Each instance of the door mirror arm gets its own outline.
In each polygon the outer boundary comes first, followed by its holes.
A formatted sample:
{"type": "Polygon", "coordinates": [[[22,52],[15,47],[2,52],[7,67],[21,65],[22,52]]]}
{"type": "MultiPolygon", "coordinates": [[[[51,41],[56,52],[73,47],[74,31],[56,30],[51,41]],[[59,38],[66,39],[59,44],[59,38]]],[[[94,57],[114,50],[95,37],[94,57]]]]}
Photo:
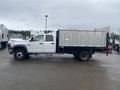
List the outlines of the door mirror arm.
{"type": "Polygon", "coordinates": [[[29,41],[31,41],[29,42],[33,41],[33,36],[29,41]]]}

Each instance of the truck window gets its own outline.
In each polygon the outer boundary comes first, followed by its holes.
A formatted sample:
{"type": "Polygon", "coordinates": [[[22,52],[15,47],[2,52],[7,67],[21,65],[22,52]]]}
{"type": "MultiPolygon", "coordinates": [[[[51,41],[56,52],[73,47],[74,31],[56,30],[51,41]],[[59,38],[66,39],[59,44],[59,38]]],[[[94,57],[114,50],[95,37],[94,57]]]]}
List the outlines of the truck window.
{"type": "Polygon", "coordinates": [[[44,41],[53,41],[53,35],[46,35],[46,40],[44,41]]]}
{"type": "Polygon", "coordinates": [[[33,37],[33,40],[31,41],[38,41],[43,42],[44,40],[44,35],[40,35],[33,37]]]}

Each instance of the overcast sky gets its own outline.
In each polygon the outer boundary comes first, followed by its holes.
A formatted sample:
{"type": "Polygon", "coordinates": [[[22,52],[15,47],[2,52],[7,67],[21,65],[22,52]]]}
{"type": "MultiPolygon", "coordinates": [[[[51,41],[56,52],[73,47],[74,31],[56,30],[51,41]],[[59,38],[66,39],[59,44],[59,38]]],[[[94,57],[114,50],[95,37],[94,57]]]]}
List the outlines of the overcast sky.
{"type": "Polygon", "coordinates": [[[45,14],[48,14],[48,28],[51,29],[65,28],[78,29],[88,29],[99,28],[109,26],[111,26],[112,31],[113,30],[120,30],[120,0],[0,0],[0,22],[1,24],[5,24],[9,29],[20,29],[18,30],[25,29],[25,30],[32,29],[44,29],[45,25],[45,14]]]}

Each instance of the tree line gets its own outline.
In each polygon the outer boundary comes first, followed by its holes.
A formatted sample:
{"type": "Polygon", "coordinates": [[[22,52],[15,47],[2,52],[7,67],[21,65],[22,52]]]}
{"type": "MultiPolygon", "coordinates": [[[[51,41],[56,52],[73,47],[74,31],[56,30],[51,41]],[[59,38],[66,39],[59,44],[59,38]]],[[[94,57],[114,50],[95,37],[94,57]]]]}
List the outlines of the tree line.
{"type": "Polygon", "coordinates": [[[10,30],[8,31],[9,35],[9,36],[13,34],[19,34],[23,35],[24,38],[29,37],[30,37],[30,31],[20,31],[10,30]]]}

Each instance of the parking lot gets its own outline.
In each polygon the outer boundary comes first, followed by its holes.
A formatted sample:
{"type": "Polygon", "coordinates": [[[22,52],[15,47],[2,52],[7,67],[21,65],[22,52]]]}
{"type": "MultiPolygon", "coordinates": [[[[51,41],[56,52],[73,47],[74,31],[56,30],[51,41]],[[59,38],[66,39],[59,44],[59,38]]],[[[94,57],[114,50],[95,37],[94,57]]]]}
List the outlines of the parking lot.
{"type": "Polygon", "coordinates": [[[63,55],[45,56],[47,55],[32,56],[31,59],[23,61],[15,61],[11,55],[9,55],[7,49],[3,50],[0,50],[0,90],[120,90],[120,54],[116,52],[112,52],[114,53],[106,57],[104,53],[96,53],[90,61],[86,62],[82,62],[74,59],[72,55],[63,55]]]}

